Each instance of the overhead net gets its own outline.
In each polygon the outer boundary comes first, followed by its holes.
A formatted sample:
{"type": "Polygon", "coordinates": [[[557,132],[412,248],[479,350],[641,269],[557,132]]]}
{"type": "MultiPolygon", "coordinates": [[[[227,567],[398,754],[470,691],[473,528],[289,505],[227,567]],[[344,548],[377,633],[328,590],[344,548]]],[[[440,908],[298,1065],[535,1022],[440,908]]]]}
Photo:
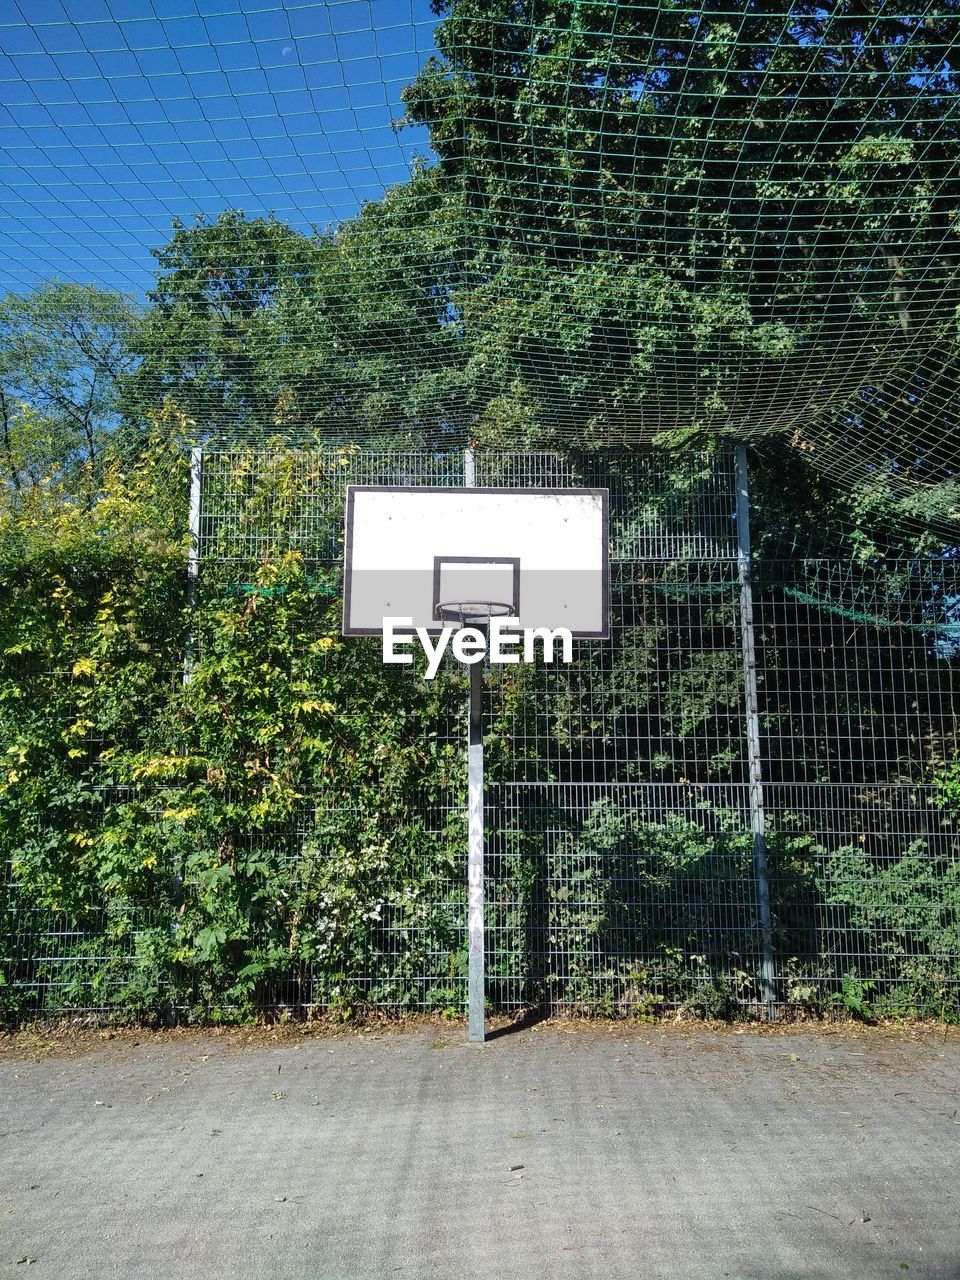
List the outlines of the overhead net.
{"type": "Polygon", "coordinates": [[[455,446],[473,440],[510,447],[611,448],[699,433],[771,439],[842,483],[883,483],[916,517],[953,529],[957,518],[960,225],[957,0],[923,1],[907,13],[879,0],[810,4],[619,4],[588,0],[436,0],[432,13],[415,0],[272,4],[166,0],[150,13],[126,0],[47,0],[8,12],[0,31],[6,188],[1,229],[5,284],[20,291],[48,278],[152,292],[123,395],[128,420],[169,396],[203,434],[229,439],[282,436],[455,446]],[[148,250],[157,250],[158,283],[148,279],[148,250]]]}

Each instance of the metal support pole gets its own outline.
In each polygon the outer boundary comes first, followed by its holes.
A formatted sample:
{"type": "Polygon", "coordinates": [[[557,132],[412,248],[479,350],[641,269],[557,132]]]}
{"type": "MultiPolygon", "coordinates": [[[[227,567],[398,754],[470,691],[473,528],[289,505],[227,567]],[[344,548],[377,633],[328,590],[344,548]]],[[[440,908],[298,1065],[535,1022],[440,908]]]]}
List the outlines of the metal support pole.
{"type": "MultiPolygon", "coordinates": [[[[189,543],[187,570],[187,605],[192,614],[196,599],[196,589],[199,571],[199,553],[202,481],[202,447],[191,448],[190,457],[189,543]]],[[[192,677],[195,655],[195,637],[191,631],[186,638],[183,668],[183,684],[188,684],[192,677]]]]}
{"type": "Polygon", "coordinates": [[[482,723],[483,662],[476,662],[470,666],[469,675],[470,684],[468,742],[468,923],[469,945],[468,974],[468,1041],[483,1042],[485,1037],[484,904],[483,748],[482,723]]]}
{"type": "MultiPolygon", "coordinates": [[[[482,1043],[485,1038],[484,882],[483,767],[482,712],[483,662],[476,662],[469,667],[468,758],[468,1036],[470,1042],[482,1043]]],[[[464,487],[476,487],[475,455],[471,447],[464,450],[464,487]]]]}
{"type": "Polygon", "coordinates": [[[744,691],[749,782],[749,802],[761,947],[761,989],[768,1016],[772,1018],[777,999],[772,921],[765,835],[764,795],[761,760],[759,712],[754,629],[749,513],[750,507],[746,448],[737,445],[735,456],[737,500],[738,570],[740,586],[740,616],[744,671],[744,691]]]}

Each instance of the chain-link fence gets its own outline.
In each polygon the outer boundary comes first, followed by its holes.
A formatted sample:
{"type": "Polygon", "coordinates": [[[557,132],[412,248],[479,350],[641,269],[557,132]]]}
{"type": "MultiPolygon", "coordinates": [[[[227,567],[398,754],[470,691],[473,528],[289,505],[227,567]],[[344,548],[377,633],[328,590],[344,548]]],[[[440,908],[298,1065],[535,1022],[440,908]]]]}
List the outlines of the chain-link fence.
{"type": "MultiPolygon", "coordinates": [[[[960,743],[960,564],[951,554],[883,566],[847,558],[750,561],[743,518],[744,455],[714,451],[678,465],[653,452],[571,459],[545,454],[478,452],[470,461],[477,485],[610,488],[613,638],[576,643],[572,666],[495,668],[486,678],[487,985],[491,1004],[639,1015],[679,1006],[714,1015],[766,1004],[955,1013],[960,982],[960,841],[940,779],[960,743]]],[[[296,940],[309,929],[336,934],[335,886],[307,892],[286,926],[291,962],[256,990],[259,1007],[309,1009],[348,997],[390,1007],[463,1008],[466,981],[464,772],[465,682],[452,663],[427,704],[418,670],[391,671],[436,760],[395,830],[382,832],[381,892],[364,909],[364,945],[334,964],[322,946],[296,957],[296,940]]],[[[307,452],[214,451],[194,455],[194,608],[214,599],[251,600],[275,588],[255,584],[257,569],[279,544],[300,557],[318,609],[301,636],[306,647],[321,633],[321,606],[338,598],[341,546],[339,520],[346,483],[463,485],[468,463],[461,453],[344,452],[335,457],[307,452]]],[[[127,932],[122,947],[108,947],[111,904],[97,901],[73,924],[26,902],[13,885],[7,908],[7,973],[25,995],[21,1008],[84,1009],[123,1005],[138,952],[138,928],[178,930],[177,894],[127,932]]],[[[376,805],[377,777],[359,794],[342,786],[335,758],[282,824],[239,831],[235,843],[282,864],[292,886],[333,867],[376,805]]],[[[188,637],[185,678],[204,660],[203,635],[188,637]]],[[[344,732],[360,710],[346,701],[335,713],[344,732]]],[[[105,785],[104,813],[118,797],[105,785]]]]}

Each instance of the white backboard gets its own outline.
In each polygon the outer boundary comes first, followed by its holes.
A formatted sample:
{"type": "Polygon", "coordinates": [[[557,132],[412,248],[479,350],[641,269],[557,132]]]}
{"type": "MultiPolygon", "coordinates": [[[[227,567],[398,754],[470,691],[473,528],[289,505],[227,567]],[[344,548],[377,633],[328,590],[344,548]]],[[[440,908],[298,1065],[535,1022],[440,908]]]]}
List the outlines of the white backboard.
{"type": "Polygon", "coordinates": [[[565,627],[575,636],[608,636],[608,491],[597,489],[551,489],[349,486],[346,501],[344,611],[344,635],[381,635],[384,617],[411,617],[413,626],[439,631],[444,624],[437,614],[437,604],[464,597],[511,605],[522,627],[565,627]]]}

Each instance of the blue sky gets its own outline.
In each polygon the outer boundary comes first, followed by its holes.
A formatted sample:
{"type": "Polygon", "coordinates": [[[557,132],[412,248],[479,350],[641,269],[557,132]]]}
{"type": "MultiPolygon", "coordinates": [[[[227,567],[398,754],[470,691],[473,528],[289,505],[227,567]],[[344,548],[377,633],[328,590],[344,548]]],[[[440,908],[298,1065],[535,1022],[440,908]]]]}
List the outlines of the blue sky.
{"type": "Polygon", "coordinates": [[[55,278],[143,293],[152,284],[154,263],[148,251],[168,240],[171,220],[238,207],[248,214],[273,212],[301,229],[338,221],[407,176],[413,156],[430,154],[425,130],[393,131],[390,121],[401,116],[400,93],[431,51],[434,22],[427,0],[336,0],[324,4],[276,0],[0,0],[0,292],[55,278]]]}

